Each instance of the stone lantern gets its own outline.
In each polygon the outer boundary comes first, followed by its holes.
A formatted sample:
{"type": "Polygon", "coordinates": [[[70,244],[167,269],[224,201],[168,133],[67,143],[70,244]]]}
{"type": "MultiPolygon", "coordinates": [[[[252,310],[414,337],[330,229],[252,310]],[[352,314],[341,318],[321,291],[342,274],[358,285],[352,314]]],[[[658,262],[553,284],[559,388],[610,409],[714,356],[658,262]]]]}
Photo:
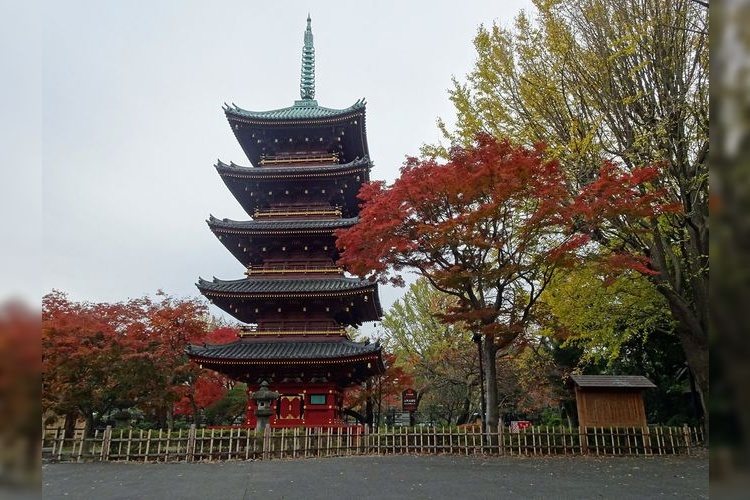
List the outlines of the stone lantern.
{"type": "Polygon", "coordinates": [[[269,418],[272,414],[271,403],[280,397],[280,393],[268,390],[268,383],[263,381],[258,391],[253,392],[250,396],[256,403],[255,415],[257,420],[256,429],[264,429],[269,423],[269,418]]]}

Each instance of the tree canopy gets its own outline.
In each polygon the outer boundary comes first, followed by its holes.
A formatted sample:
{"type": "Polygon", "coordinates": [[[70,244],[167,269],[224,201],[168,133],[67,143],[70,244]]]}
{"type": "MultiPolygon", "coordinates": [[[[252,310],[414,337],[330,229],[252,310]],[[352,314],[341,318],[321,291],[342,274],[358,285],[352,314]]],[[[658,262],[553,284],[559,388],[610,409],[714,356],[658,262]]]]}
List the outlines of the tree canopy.
{"type": "MultiPolygon", "coordinates": [[[[682,345],[705,400],[708,394],[708,96],[708,11],[702,3],[689,0],[615,0],[536,0],[535,15],[519,14],[513,27],[481,26],[474,40],[478,61],[464,82],[456,79],[450,94],[458,117],[454,130],[438,122],[451,144],[470,144],[477,132],[511,138],[525,144],[546,143],[548,156],[559,158],[573,194],[599,179],[601,161],[609,161],[618,171],[629,171],[647,165],[659,165],[660,176],[652,181],[677,210],[668,211],[655,218],[637,220],[603,217],[583,228],[595,241],[616,254],[644,259],[642,269],[663,295],[677,323],[682,345]]],[[[425,153],[447,155],[445,148],[425,147],[425,153]]]]}
{"type": "MultiPolygon", "coordinates": [[[[220,381],[188,360],[183,350],[188,343],[202,342],[210,337],[205,304],[193,299],[178,299],[159,292],[156,299],[146,297],[115,303],[72,302],[63,292],[53,291],[43,297],[42,320],[43,376],[42,408],[63,415],[86,418],[90,426],[104,415],[134,408],[151,420],[164,425],[173,414],[175,404],[186,398],[193,403],[193,413],[223,396],[224,390],[220,381]]],[[[220,330],[217,339],[225,336],[220,330]]]]}
{"type": "MultiPolygon", "coordinates": [[[[378,181],[364,185],[359,195],[363,202],[359,223],[351,228],[337,231],[337,244],[342,251],[341,263],[353,273],[399,284],[404,282],[399,272],[406,268],[416,272],[438,290],[455,298],[456,302],[441,318],[448,323],[463,322],[482,342],[483,358],[486,369],[487,425],[497,425],[497,392],[495,382],[496,353],[510,345],[527,327],[532,317],[535,303],[558,267],[573,262],[577,251],[589,241],[589,236],[575,229],[582,224],[591,224],[603,217],[616,217],[626,220],[645,218],[665,208],[659,203],[659,194],[645,185],[656,176],[656,169],[646,168],[625,172],[616,171],[611,164],[604,164],[599,180],[573,199],[569,195],[565,176],[557,161],[545,160],[543,147],[526,148],[481,133],[470,147],[452,147],[447,163],[440,163],[434,158],[408,158],[392,187],[378,181]]],[[[637,260],[614,255],[621,266],[638,266],[637,260]]]]}

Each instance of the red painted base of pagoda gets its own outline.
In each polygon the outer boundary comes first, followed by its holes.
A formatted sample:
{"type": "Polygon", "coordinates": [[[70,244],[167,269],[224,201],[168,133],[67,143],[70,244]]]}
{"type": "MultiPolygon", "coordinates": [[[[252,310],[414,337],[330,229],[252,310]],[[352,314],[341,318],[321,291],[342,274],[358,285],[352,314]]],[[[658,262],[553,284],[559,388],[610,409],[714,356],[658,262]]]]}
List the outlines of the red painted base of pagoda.
{"type": "MultiPolygon", "coordinates": [[[[277,383],[269,385],[269,390],[275,391],[281,394],[280,398],[272,403],[271,408],[274,412],[268,422],[272,428],[311,427],[326,427],[343,425],[343,390],[339,387],[332,383],[307,383],[277,383]]],[[[248,398],[246,425],[255,428],[257,421],[255,415],[256,403],[252,399],[248,398]]],[[[259,389],[259,386],[247,386],[248,395],[259,389]]]]}

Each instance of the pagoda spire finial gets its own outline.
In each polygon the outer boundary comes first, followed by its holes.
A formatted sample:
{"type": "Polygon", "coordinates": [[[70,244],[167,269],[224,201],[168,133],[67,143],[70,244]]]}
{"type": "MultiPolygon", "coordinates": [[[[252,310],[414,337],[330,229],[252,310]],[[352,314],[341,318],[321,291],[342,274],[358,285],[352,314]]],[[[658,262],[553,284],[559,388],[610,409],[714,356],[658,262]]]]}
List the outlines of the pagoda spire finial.
{"type": "Polygon", "coordinates": [[[315,93],[315,52],[313,44],[313,36],[311,28],[311,18],[308,12],[306,32],[304,34],[304,44],[302,54],[302,64],[300,90],[301,99],[314,99],[315,93]]]}

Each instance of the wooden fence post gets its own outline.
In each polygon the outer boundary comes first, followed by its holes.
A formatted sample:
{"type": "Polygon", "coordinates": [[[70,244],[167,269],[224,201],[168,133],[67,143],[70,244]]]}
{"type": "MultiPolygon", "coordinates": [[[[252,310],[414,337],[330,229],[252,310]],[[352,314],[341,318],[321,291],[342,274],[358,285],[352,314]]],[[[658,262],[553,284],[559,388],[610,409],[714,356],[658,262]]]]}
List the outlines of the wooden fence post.
{"type": "Polygon", "coordinates": [[[109,461],[112,432],[112,428],[109,424],[105,429],[102,438],[102,445],[100,455],[100,461],[109,461]]]}
{"type": "Polygon", "coordinates": [[[188,432],[188,440],[186,448],[186,461],[191,462],[193,461],[194,457],[196,441],[196,425],[192,423],[188,432]]]}
{"type": "Polygon", "coordinates": [[[650,432],[648,426],[643,428],[642,434],[642,438],[644,447],[644,454],[649,455],[653,454],[651,444],[650,432]]]}
{"type": "MultiPolygon", "coordinates": [[[[80,463],[82,460],[83,450],[86,440],[85,435],[86,437],[86,428],[80,435],[80,442],[78,452],[76,459],[76,461],[80,463]]],[[[74,445],[73,450],[76,449],[74,445]]]]}
{"type": "Polygon", "coordinates": [[[498,424],[497,428],[498,444],[498,455],[505,455],[505,449],[504,442],[505,444],[504,433],[504,425],[501,418],[501,420],[498,424]]]}
{"type": "Polygon", "coordinates": [[[579,442],[580,450],[582,455],[588,454],[588,435],[586,431],[586,427],[581,426],[579,429],[579,442]]]}

